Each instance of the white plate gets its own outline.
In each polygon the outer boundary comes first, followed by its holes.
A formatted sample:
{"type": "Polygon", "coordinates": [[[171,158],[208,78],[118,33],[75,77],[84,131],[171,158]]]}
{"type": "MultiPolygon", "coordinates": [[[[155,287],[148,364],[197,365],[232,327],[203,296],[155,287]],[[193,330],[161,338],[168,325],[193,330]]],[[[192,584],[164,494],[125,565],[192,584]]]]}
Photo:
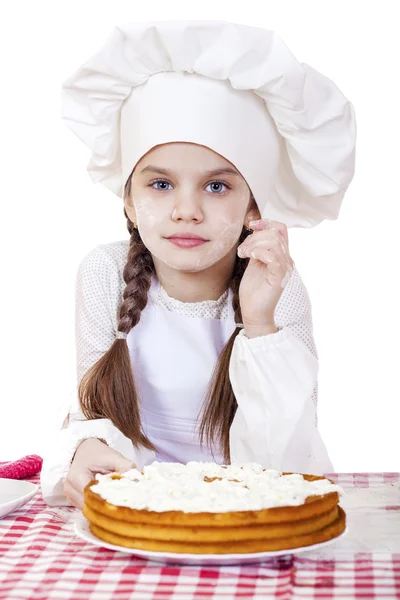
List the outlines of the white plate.
{"type": "Polygon", "coordinates": [[[3,478],[0,478],[0,518],[20,508],[28,502],[35,494],[38,489],[38,485],[32,483],[27,481],[3,478]]]}
{"type": "Polygon", "coordinates": [[[344,536],[349,531],[347,527],[340,535],[328,541],[299,548],[275,551],[240,554],[197,554],[181,553],[159,552],[129,548],[121,546],[110,544],[98,538],[92,534],[89,528],[89,521],[85,518],[83,514],[79,514],[74,526],[75,533],[84,540],[97,546],[130,554],[146,559],[164,563],[177,563],[193,565],[235,565],[256,563],[260,563],[269,558],[283,555],[293,554],[304,551],[309,551],[321,548],[335,542],[344,536]]]}

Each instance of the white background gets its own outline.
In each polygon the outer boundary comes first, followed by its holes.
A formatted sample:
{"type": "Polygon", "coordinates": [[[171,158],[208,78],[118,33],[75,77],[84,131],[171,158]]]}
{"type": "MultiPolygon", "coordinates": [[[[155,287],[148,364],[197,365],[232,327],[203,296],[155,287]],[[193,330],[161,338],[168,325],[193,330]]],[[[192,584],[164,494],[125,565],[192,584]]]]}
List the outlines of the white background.
{"type": "Polygon", "coordinates": [[[74,317],[75,277],[79,262],[95,245],[128,238],[122,201],[101,185],[94,185],[85,170],[91,153],[61,121],[60,93],[62,82],[99,49],[115,24],[136,21],[175,19],[220,19],[277,30],[296,58],[309,64],[333,80],[355,106],[358,131],[356,173],[343,202],[338,221],[326,221],[312,229],[289,229],[289,249],[311,297],[315,338],[320,360],[318,424],[336,471],[400,471],[399,415],[399,296],[398,285],[399,175],[400,171],[399,78],[400,41],[395,2],[303,1],[178,2],[88,1],[77,2],[20,2],[2,4],[0,15],[1,73],[1,344],[2,350],[0,446],[0,460],[14,460],[26,454],[50,452],[48,437],[63,422],[63,407],[76,386],[74,317]]]}

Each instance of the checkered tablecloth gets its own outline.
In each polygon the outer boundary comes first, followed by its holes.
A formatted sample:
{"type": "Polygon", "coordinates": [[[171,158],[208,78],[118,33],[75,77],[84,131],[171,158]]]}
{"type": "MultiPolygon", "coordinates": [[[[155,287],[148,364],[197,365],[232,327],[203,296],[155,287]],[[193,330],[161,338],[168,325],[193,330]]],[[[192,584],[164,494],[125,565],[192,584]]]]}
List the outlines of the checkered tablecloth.
{"type": "MultiPolygon", "coordinates": [[[[80,511],[71,507],[48,507],[42,500],[40,490],[31,501],[19,510],[0,519],[0,599],[41,599],[45,600],[66,599],[82,600],[137,599],[177,600],[208,599],[260,599],[277,598],[281,600],[304,599],[353,599],[357,598],[400,599],[400,473],[340,473],[326,475],[342,486],[345,492],[340,503],[346,512],[349,531],[341,540],[320,550],[272,558],[259,565],[209,567],[173,565],[166,566],[116,551],[91,545],[75,535],[73,525],[80,511]]],[[[28,479],[34,483],[39,483],[39,476],[28,479]]]]}

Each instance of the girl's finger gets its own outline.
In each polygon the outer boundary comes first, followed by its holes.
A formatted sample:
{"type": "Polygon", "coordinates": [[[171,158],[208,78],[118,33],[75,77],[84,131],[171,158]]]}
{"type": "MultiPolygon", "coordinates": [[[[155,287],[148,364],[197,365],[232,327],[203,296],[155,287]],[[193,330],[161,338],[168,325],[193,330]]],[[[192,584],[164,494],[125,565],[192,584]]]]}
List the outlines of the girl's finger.
{"type": "Polygon", "coordinates": [[[270,285],[274,286],[282,271],[281,265],[276,259],[268,255],[268,250],[256,249],[258,250],[253,251],[251,257],[252,258],[262,263],[268,265],[264,272],[264,275],[270,285]]]}
{"type": "Polygon", "coordinates": [[[282,252],[285,257],[286,260],[290,262],[291,259],[288,246],[287,245],[284,238],[278,232],[278,242],[280,246],[282,252]]]}
{"type": "Polygon", "coordinates": [[[275,232],[276,232],[278,240],[287,252],[288,253],[289,253],[288,242],[288,235],[286,226],[282,226],[280,223],[281,226],[271,226],[271,230],[275,232]]]}
{"type": "Polygon", "coordinates": [[[260,242],[251,252],[249,255],[252,258],[256,258],[265,262],[269,262],[271,264],[276,264],[280,268],[283,273],[286,273],[289,269],[291,273],[294,267],[294,262],[291,257],[287,258],[285,253],[284,253],[279,249],[270,249],[266,247],[260,242]]]}
{"type": "Polygon", "coordinates": [[[249,222],[249,227],[254,230],[258,231],[267,228],[275,229],[281,234],[284,239],[288,242],[288,234],[287,227],[284,223],[277,221],[266,219],[262,219],[258,220],[249,222]]]}
{"type": "Polygon", "coordinates": [[[249,255],[254,250],[258,248],[265,248],[271,251],[276,257],[282,268],[285,264],[290,263],[290,257],[286,253],[281,244],[276,240],[274,240],[274,244],[272,246],[270,240],[261,240],[252,245],[249,249],[249,255]]]}
{"type": "Polygon", "coordinates": [[[68,500],[73,506],[77,508],[82,509],[84,501],[83,494],[79,492],[70,486],[67,491],[68,492],[64,492],[65,495],[68,500]]]}
{"type": "Polygon", "coordinates": [[[271,247],[278,244],[278,237],[276,232],[270,231],[261,231],[252,234],[245,239],[238,247],[238,252],[240,248],[241,249],[247,249],[251,248],[256,244],[261,241],[265,241],[270,244],[271,247]]]}
{"type": "Polygon", "coordinates": [[[64,488],[64,494],[73,498],[83,498],[83,490],[85,486],[89,483],[92,478],[90,474],[86,472],[84,473],[75,473],[71,476],[70,474],[65,480],[63,490],[64,488]]]}
{"type": "Polygon", "coordinates": [[[64,483],[64,487],[68,488],[72,488],[76,490],[76,491],[80,491],[89,483],[92,478],[90,473],[86,469],[83,473],[80,468],[79,471],[75,468],[72,467],[64,483]]]}
{"type": "Polygon", "coordinates": [[[248,236],[238,247],[238,249],[241,247],[246,247],[250,244],[254,243],[260,239],[266,239],[273,243],[279,243],[286,252],[289,255],[289,249],[284,236],[280,232],[277,228],[273,227],[264,227],[266,226],[260,228],[256,231],[248,236]]]}
{"type": "Polygon", "coordinates": [[[280,258],[276,252],[271,248],[263,246],[263,242],[260,242],[250,251],[249,256],[252,258],[257,259],[263,262],[270,263],[271,265],[276,264],[279,268],[283,268],[281,263],[280,258]]]}
{"type": "Polygon", "coordinates": [[[271,254],[271,251],[265,249],[257,248],[251,253],[251,258],[253,258],[267,264],[266,274],[267,280],[270,285],[275,285],[277,280],[283,276],[281,280],[281,287],[284,288],[291,277],[294,269],[294,262],[290,263],[286,263],[284,268],[277,258],[272,259],[268,254],[271,254]]]}

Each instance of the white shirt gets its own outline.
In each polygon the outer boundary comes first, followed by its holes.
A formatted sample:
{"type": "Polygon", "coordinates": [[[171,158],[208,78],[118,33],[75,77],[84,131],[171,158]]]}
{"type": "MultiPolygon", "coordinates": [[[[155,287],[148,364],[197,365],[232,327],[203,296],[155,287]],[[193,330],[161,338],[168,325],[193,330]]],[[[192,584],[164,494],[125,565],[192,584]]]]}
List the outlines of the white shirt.
{"type": "MultiPolygon", "coordinates": [[[[320,474],[334,471],[317,428],[318,357],[313,337],[311,305],[307,291],[296,268],[283,291],[274,315],[276,325],[283,329],[275,333],[250,339],[246,337],[244,328],[236,337],[232,351],[229,372],[238,407],[230,432],[231,462],[254,461],[276,470],[320,474]]],[[[128,439],[108,419],[86,420],[81,412],[76,394],[70,408],[68,427],[56,433],[51,455],[44,457],[41,478],[43,498],[49,505],[69,504],[61,490],[76,447],[87,437],[104,438],[109,445],[136,462],[139,468],[155,460],[172,460],[185,463],[191,460],[211,460],[210,455],[201,452],[194,442],[188,443],[188,423],[196,421],[198,403],[191,391],[191,403],[185,402],[185,421],[181,417],[179,405],[167,400],[167,392],[157,398],[158,410],[151,395],[151,387],[144,387],[140,406],[144,412],[148,436],[159,450],[156,454],[146,449],[139,453],[128,439]]],[[[117,310],[122,300],[125,285],[123,274],[129,248],[129,239],[98,246],[86,255],[79,266],[76,281],[76,323],[77,385],[87,369],[99,359],[114,342],[117,329],[117,310]]],[[[191,324],[198,326],[196,338],[213,323],[228,326],[231,293],[228,289],[217,301],[189,303],[170,298],[159,282],[151,287],[154,308],[162,307],[158,314],[175,319],[174,342],[179,352],[179,340],[176,335],[181,319],[186,332],[191,324]]],[[[137,326],[132,329],[127,341],[130,348],[132,367],[135,374],[134,341],[139,338],[144,349],[146,331],[143,327],[145,307],[137,326]]],[[[150,349],[146,360],[149,365],[154,360],[150,349]]],[[[194,361],[197,357],[187,357],[187,350],[181,358],[194,361]]],[[[210,342],[206,336],[203,343],[210,342]]]]}

